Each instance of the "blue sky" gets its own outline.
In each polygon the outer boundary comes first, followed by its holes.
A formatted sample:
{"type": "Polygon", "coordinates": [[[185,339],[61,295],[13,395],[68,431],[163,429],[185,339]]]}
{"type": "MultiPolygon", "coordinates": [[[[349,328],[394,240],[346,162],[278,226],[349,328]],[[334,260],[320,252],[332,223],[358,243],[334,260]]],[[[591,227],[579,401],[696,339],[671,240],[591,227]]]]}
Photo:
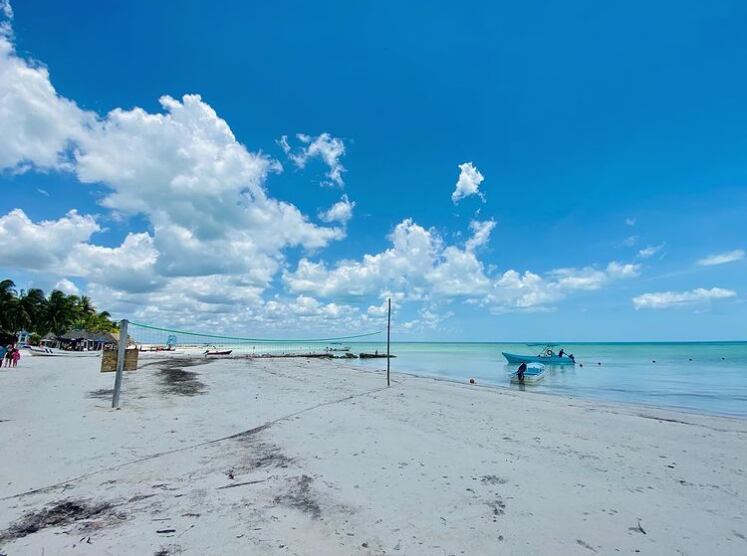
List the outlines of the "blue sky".
{"type": "Polygon", "coordinates": [[[398,338],[417,340],[645,340],[744,339],[747,211],[746,6],[740,2],[631,2],[612,7],[593,2],[465,3],[436,7],[429,3],[227,3],[220,8],[204,3],[125,2],[102,12],[98,3],[15,2],[4,22],[0,98],[0,183],[6,203],[0,214],[3,272],[22,286],[60,287],[91,295],[98,305],[124,317],[164,325],[278,336],[377,329],[384,297],[394,296],[398,338]],[[478,191],[452,200],[461,172],[464,192],[478,191]]]}

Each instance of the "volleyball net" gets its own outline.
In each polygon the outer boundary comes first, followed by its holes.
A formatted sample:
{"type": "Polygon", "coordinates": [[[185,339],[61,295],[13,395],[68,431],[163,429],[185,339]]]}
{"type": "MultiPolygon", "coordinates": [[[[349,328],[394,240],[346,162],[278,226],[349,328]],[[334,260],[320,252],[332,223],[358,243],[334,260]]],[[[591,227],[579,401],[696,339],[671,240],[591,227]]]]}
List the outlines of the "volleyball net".
{"type": "Polygon", "coordinates": [[[260,338],[216,334],[159,327],[147,324],[128,321],[128,332],[130,344],[134,343],[142,354],[152,353],[166,355],[221,357],[317,357],[350,359],[383,356],[386,352],[386,329],[382,330],[350,335],[331,337],[284,339],[260,338]]]}

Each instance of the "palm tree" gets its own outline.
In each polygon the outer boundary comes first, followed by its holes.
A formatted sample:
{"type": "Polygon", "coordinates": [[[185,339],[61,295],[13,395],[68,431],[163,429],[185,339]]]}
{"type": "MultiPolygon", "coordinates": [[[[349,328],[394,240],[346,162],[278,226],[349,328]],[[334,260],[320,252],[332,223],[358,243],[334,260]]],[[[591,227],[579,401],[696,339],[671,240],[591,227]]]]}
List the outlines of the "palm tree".
{"type": "Polygon", "coordinates": [[[8,331],[13,332],[17,332],[23,329],[29,328],[31,324],[31,318],[26,309],[19,298],[15,297],[4,307],[3,316],[8,331]]]}
{"type": "Polygon", "coordinates": [[[77,296],[66,296],[62,291],[54,290],[50,294],[47,303],[47,308],[45,322],[47,329],[58,335],[62,334],[69,328],[75,319],[75,307],[77,300],[77,296]]]}
{"type": "Polygon", "coordinates": [[[16,295],[15,285],[13,281],[8,279],[0,281],[0,328],[7,331],[11,330],[9,319],[13,310],[12,305],[16,295]]]}
{"type": "Polygon", "coordinates": [[[37,288],[31,288],[20,297],[20,304],[28,317],[30,322],[27,326],[30,331],[42,335],[48,332],[43,325],[44,320],[47,309],[47,301],[42,290],[37,288]]]}
{"type": "Polygon", "coordinates": [[[87,296],[81,296],[78,303],[78,308],[82,314],[86,316],[93,315],[96,313],[95,307],[93,305],[89,297],[87,296]]]}
{"type": "Polygon", "coordinates": [[[26,293],[22,290],[19,295],[12,280],[7,279],[0,281],[0,332],[5,331],[8,337],[19,330],[26,329],[42,337],[50,331],[59,335],[73,327],[84,328],[94,331],[108,332],[116,330],[116,324],[111,321],[111,316],[107,311],[98,312],[88,296],[67,295],[58,290],[53,290],[46,299],[43,291],[37,288],[29,289],[26,293]]]}

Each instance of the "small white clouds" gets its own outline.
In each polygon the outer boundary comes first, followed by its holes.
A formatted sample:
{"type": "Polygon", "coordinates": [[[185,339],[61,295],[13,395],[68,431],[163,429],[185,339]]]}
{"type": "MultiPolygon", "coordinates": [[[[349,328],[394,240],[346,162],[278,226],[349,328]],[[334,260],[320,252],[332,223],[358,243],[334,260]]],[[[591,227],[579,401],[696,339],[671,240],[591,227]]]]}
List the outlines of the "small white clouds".
{"type": "Polygon", "coordinates": [[[613,261],[607,265],[606,270],[608,278],[612,280],[632,278],[639,276],[641,266],[638,264],[632,264],[630,263],[624,264],[613,261]]]}
{"type": "Polygon", "coordinates": [[[522,274],[512,269],[505,272],[494,284],[493,288],[486,299],[486,303],[495,314],[513,310],[536,311],[550,309],[552,305],[576,291],[594,291],[609,285],[614,281],[633,278],[639,275],[640,266],[635,264],[625,264],[613,261],[602,269],[592,266],[580,268],[565,268],[552,270],[544,277],[527,270],[522,274]]]}
{"type": "Polygon", "coordinates": [[[297,319],[314,320],[319,319],[326,320],[330,319],[334,320],[351,316],[357,314],[357,309],[348,305],[333,303],[322,303],[310,296],[300,295],[293,300],[287,301],[271,300],[266,303],[264,309],[265,317],[280,320],[286,322],[290,319],[297,319]]]}
{"type": "Polygon", "coordinates": [[[343,141],[325,132],[316,137],[298,133],[296,137],[304,144],[294,152],[285,135],[279,139],[278,143],[286,154],[298,168],[304,168],[309,160],[315,157],[320,157],[328,167],[327,177],[331,181],[324,181],[321,185],[344,187],[343,174],[346,170],[339,160],[345,153],[345,146],[343,141]]]}
{"type": "Polygon", "coordinates": [[[623,240],[622,244],[627,247],[631,247],[635,245],[638,241],[639,240],[638,236],[634,235],[632,235],[623,240]]]}
{"type": "Polygon", "coordinates": [[[648,246],[638,251],[638,257],[643,258],[649,258],[658,253],[664,248],[665,244],[661,242],[661,244],[654,246],[648,246]]]}
{"type": "Polygon", "coordinates": [[[357,203],[349,201],[347,195],[343,195],[340,201],[334,204],[327,210],[319,213],[319,218],[323,221],[328,223],[337,222],[344,225],[352,218],[354,208],[357,203]]]}
{"type": "Polygon", "coordinates": [[[481,221],[476,221],[474,220],[470,222],[470,228],[474,235],[466,242],[465,247],[468,251],[474,251],[475,249],[488,243],[491,234],[496,225],[495,220],[481,221]]]}
{"type": "Polygon", "coordinates": [[[441,323],[454,315],[453,311],[448,311],[441,313],[432,308],[422,307],[418,312],[419,317],[413,320],[407,321],[397,327],[404,330],[427,329],[432,330],[438,328],[441,323]]]}
{"type": "Polygon", "coordinates": [[[454,204],[458,203],[459,200],[471,195],[478,195],[485,203],[485,197],[479,190],[480,184],[484,181],[484,177],[473,164],[472,162],[466,162],[459,165],[460,170],[460,174],[453,193],[451,197],[454,204]]]}
{"type": "Polygon", "coordinates": [[[735,297],[737,293],[732,290],[715,287],[710,289],[698,288],[688,291],[677,292],[671,291],[649,293],[643,294],[633,298],[633,302],[635,309],[663,309],[673,307],[686,306],[704,303],[714,300],[725,299],[735,297]]]}
{"type": "MultiPolygon", "coordinates": [[[[640,274],[640,265],[613,261],[605,267],[562,268],[548,272],[545,277],[528,271],[523,274],[510,269],[496,278],[492,278],[474,252],[478,247],[486,244],[495,225],[494,221],[473,221],[470,225],[473,234],[462,249],[455,245],[447,245],[435,230],[424,228],[407,218],[396,226],[389,238],[392,244],[390,248],[378,253],[365,255],[359,260],[344,260],[329,268],[324,261],[314,262],[305,258],[300,260],[295,271],[284,271],[283,282],[289,291],[299,294],[310,294],[335,298],[353,298],[395,291],[405,300],[431,301],[441,299],[461,298],[475,304],[489,307],[494,312],[517,310],[542,310],[573,292],[598,290],[618,280],[634,278],[640,274]]],[[[370,305],[368,315],[379,316],[384,312],[383,305],[370,305]]]]}
{"type": "Polygon", "coordinates": [[[49,192],[43,189],[39,188],[37,188],[37,192],[44,196],[49,197],[50,196],[49,192]]]}
{"type": "Polygon", "coordinates": [[[715,254],[710,255],[697,261],[698,266],[711,266],[725,264],[741,260],[745,258],[745,251],[741,249],[737,249],[732,251],[715,254]]]}
{"type": "Polygon", "coordinates": [[[568,290],[598,290],[612,280],[622,279],[635,277],[639,275],[640,265],[634,264],[622,264],[615,261],[611,261],[604,270],[589,266],[580,269],[574,268],[565,268],[553,270],[549,274],[556,282],[560,288],[568,290]]]}
{"type": "Polygon", "coordinates": [[[631,226],[631,227],[636,225],[637,219],[634,217],[629,217],[625,219],[625,223],[627,226],[631,226]]]}

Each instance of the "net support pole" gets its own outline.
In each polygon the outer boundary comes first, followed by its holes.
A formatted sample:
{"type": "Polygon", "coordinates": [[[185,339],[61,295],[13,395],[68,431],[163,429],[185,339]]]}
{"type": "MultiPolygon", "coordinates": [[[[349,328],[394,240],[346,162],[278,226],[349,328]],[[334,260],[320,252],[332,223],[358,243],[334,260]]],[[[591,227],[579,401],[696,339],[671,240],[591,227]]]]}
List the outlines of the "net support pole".
{"type": "Polygon", "coordinates": [[[122,382],[128,335],[128,321],[124,318],[120,323],[120,333],[118,347],[118,351],[116,371],[114,389],[112,401],[112,408],[118,409],[122,382]]]}
{"type": "Polygon", "coordinates": [[[387,386],[390,386],[390,359],[391,361],[390,352],[390,341],[391,319],[391,297],[388,300],[388,307],[387,330],[387,386]]]}

